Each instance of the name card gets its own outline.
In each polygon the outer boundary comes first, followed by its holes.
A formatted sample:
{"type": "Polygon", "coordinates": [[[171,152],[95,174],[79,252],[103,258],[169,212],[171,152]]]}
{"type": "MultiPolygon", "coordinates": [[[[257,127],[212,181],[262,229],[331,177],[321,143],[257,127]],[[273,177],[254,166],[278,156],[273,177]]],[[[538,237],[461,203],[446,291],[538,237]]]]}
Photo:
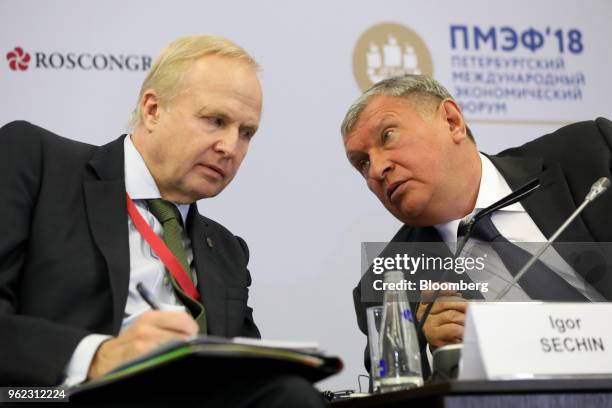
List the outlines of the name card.
{"type": "Polygon", "coordinates": [[[579,376],[591,376],[612,377],[612,303],[499,303],[471,303],[467,311],[464,335],[464,342],[459,372],[459,380],[490,380],[579,376]]]}

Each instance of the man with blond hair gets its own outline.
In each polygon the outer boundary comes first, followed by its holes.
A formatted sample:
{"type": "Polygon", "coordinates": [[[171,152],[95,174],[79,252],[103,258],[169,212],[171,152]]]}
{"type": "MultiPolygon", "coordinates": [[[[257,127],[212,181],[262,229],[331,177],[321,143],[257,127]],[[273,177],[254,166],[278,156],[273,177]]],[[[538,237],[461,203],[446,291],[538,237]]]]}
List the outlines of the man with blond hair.
{"type": "MultiPolygon", "coordinates": [[[[12,122],[0,129],[0,214],[0,230],[4,232],[0,247],[0,385],[71,385],[100,377],[127,360],[137,357],[170,340],[189,338],[199,333],[228,337],[260,337],[247,301],[251,278],[247,268],[249,253],[246,243],[219,224],[199,214],[195,201],[216,196],[229,184],[237,172],[260,122],[262,96],[257,64],[240,46],[218,36],[187,36],[174,41],[158,57],[143,84],[130,122],[131,133],[100,147],[65,139],[26,122],[12,122]],[[142,291],[151,293],[161,310],[155,310],[142,291]]],[[[197,401],[240,406],[320,406],[320,397],[311,386],[300,379],[285,377],[273,379],[262,378],[243,384],[223,384],[197,401]]]]}

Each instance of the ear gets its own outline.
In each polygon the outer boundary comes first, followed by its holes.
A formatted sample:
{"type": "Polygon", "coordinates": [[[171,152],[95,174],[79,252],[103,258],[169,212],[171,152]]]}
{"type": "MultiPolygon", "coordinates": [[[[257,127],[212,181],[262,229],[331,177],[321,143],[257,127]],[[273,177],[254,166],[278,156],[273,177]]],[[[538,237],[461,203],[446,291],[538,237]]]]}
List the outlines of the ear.
{"type": "Polygon", "coordinates": [[[455,143],[458,143],[467,138],[467,135],[465,123],[461,110],[457,103],[453,99],[447,98],[441,102],[439,111],[448,127],[450,135],[455,143]]]}
{"type": "Polygon", "coordinates": [[[159,117],[161,113],[161,109],[158,96],[155,90],[151,89],[146,91],[145,92],[140,101],[141,114],[142,116],[141,121],[144,126],[147,130],[151,131],[159,121],[159,117]]]}

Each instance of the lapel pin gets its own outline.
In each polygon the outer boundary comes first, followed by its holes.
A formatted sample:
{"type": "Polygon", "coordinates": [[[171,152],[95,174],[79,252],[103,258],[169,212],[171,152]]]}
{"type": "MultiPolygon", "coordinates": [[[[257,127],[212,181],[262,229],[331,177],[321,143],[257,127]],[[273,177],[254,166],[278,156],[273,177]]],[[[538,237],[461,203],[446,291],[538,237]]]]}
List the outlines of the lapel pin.
{"type": "Polygon", "coordinates": [[[206,237],[206,240],[208,247],[213,248],[214,246],[214,242],[211,237],[206,237]]]}

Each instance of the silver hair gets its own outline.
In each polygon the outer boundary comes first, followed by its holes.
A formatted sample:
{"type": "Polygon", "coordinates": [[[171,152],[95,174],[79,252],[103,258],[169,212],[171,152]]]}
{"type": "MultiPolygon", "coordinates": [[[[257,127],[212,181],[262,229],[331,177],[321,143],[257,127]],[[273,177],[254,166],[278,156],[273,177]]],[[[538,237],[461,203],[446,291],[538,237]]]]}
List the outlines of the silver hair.
{"type": "Polygon", "coordinates": [[[343,140],[351,130],[370,101],[371,98],[377,95],[385,95],[395,97],[402,97],[406,98],[411,97],[433,98],[439,102],[447,98],[454,99],[447,89],[434,79],[424,75],[404,75],[383,80],[375,84],[368,89],[351,105],[346,114],[341,126],[341,132],[343,140]]]}

